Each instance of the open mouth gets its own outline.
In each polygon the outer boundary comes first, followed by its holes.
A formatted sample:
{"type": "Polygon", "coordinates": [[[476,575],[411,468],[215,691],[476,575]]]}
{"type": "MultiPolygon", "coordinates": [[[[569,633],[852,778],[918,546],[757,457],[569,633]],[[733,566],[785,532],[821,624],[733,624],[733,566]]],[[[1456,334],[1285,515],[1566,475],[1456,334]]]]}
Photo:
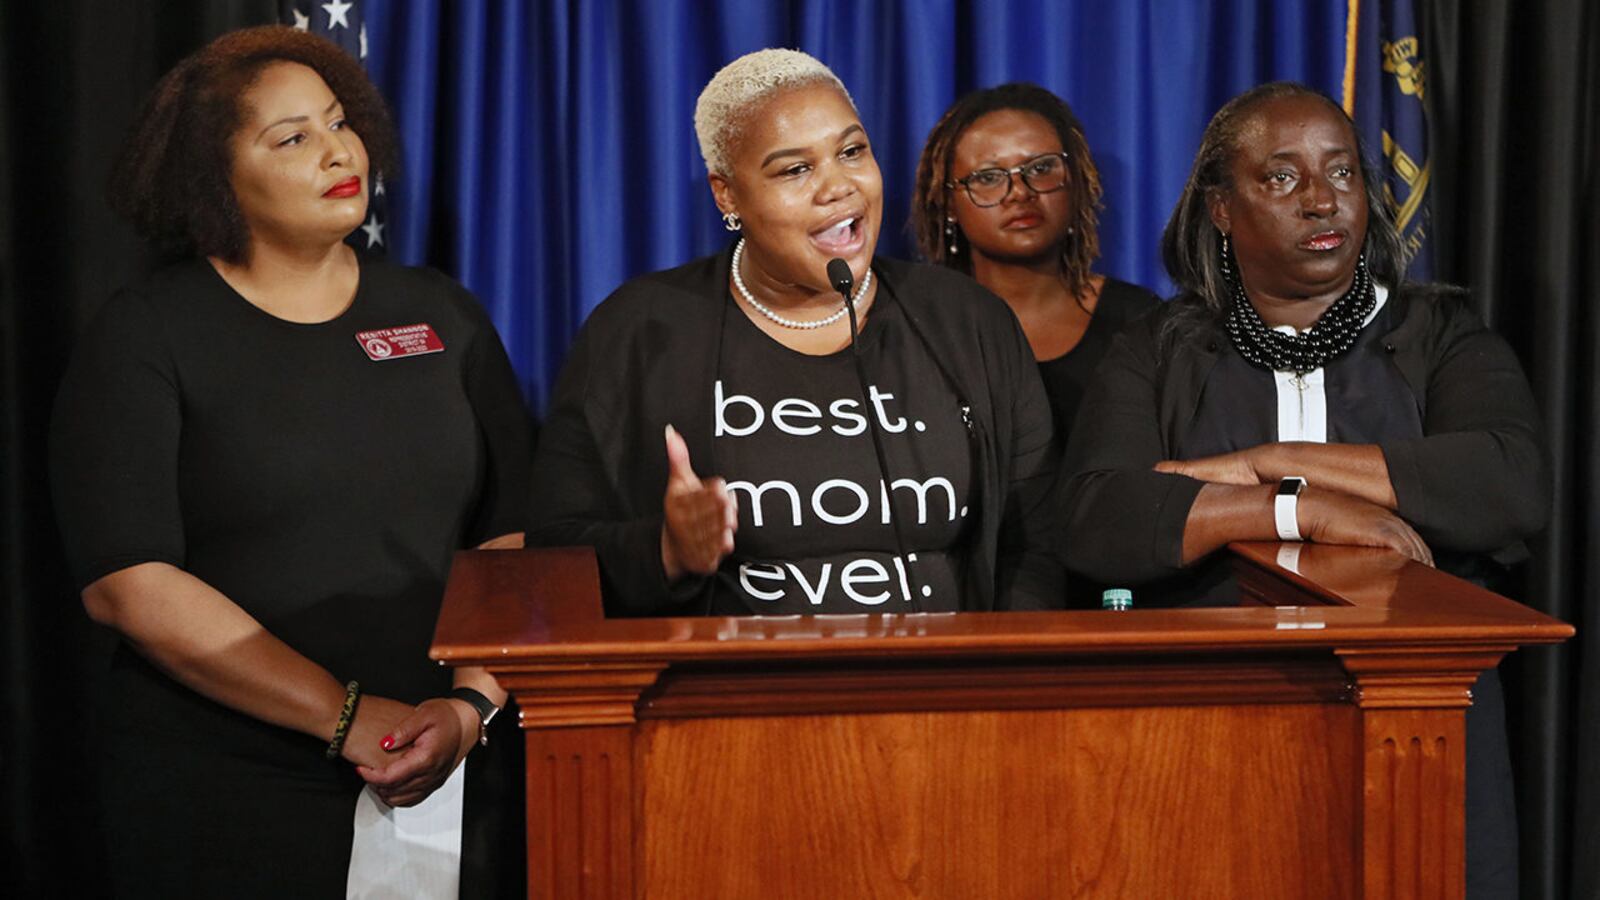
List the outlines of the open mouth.
{"type": "Polygon", "coordinates": [[[864,234],[861,214],[846,217],[810,234],[811,242],[824,252],[836,256],[847,256],[859,250],[864,245],[864,234]]]}
{"type": "Polygon", "coordinates": [[[361,191],[361,181],[359,177],[353,176],[339,182],[325,192],[323,196],[329,198],[346,198],[356,196],[361,191]]]}
{"type": "Polygon", "coordinates": [[[1346,238],[1343,233],[1335,231],[1326,231],[1314,235],[1298,244],[1301,249],[1313,251],[1327,251],[1336,249],[1345,243],[1346,238]]]}

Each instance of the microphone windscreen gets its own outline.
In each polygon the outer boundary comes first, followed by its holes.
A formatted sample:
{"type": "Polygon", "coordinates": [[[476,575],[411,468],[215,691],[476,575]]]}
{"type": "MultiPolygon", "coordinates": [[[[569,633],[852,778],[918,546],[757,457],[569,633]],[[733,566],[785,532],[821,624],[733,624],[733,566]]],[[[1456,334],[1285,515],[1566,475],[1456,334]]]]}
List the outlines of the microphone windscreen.
{"type": "Polygon", "coordinates": [[[835,258],[829,261],[827,265],[827,272],[831,283],[835,290],[847,296],[852,293],[854,278],[848,265],[843,259],[835,258]]]}

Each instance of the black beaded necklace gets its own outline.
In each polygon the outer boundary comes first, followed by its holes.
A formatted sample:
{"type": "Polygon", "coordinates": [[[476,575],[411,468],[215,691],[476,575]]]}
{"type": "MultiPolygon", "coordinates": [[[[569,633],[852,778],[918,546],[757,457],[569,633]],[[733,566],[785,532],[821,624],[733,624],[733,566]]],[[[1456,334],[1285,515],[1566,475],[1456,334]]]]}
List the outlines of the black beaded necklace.
{"type": "Polygon", "coordinates": [[[1354,345],[1376,304],[1376,291],[1362,252],[1351,288],[1328,308],[1310,329],[1295,335],[1275,331],[1264,322],[1248,299],[1232,264],[1230,248],[1224,245],[1223,272],[1232,292],[1232,299],[1225,321],[1225,328],[1234,346],[1243,358],[1256,367],[1274,371],[1292,371],[1302,376],[1342,356],[1354,345]]]}

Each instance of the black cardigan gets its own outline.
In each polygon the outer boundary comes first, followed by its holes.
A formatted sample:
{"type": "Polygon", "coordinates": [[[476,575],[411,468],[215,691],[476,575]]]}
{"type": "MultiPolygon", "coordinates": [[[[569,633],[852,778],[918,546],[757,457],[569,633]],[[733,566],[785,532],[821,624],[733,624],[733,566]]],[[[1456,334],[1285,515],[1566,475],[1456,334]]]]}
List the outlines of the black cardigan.
{"type": "MultiPolygon", "coordinates": [[[[660,558],[663,494],[668,473],[662,431],[669,422],[684,436],[693,460],[712,459],[712,396],[727,297],[731,250],[627,282],[597,308],[582,327],[557,385],[535,459],[529,544],[595,546],[610,615],[696,614],[705,611],[713,580],[690,576],[669,587],[660,558]]],[[[1051,412],[1024,334],[1006,305],[969,278],[944,269],[879,258],[872,263],[879,283],[878,302],[898,302],[910,327],[926,343],[957,396],[970,408],[976,436],[973,447],[980,513],[969,544],[964,609],[1037,609],[1063,606],[1063,573],[1055,545],[1059,519],[1051,499],[1058,465],[1051,447],[1051,412]]]]}
{"type": "MultiPolygon", "coordinates": [[[[1513,554],[1521,539],[1543,528],[1550,501],[1536,409],[1527,381],[1508,344],[1487,329],[1460,290],[1409,286],[1390,294],[1401,324],[1382,338],[1388,359],[1399,371],[1418,404],[1424,437],[1380,443],[1402,515],[1435,550],[1513,554]]],[[[1151,467],[1181,446],[1212,367],[1229,339],[1214,320],[1197,312],[1198,299],[1186,296],[1130,325],[1115,341],[1089,390],[1069,442],[1064,472],[1067,565],[1107,583],[1138,583],[1178,573],[1181,568],[1182,539],[1188,513],[1203,483],[1185,476],[1154,472],[1151,467]]]]}

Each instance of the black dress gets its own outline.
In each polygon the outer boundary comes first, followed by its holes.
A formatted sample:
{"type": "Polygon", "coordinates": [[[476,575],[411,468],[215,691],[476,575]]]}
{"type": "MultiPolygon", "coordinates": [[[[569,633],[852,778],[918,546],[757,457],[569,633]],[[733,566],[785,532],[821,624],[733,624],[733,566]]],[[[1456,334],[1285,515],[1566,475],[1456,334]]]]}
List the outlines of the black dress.
{"type": "MultiPolygon", "coordinates": [[[[341,680],[358,679],[364,692],[412,703],[448,692],[451,673],[426,659],[452,551],[523,527],[531,428],[514,375],[492,326],[471,294],[438,273],[364,260],[352,306],[329,322],[297,325],[266,314],[234,292],[206,262],[195,260],[160,272],[141,287],[114,296],[81,341],[60,391],[52,428],[52,481],[65,542],[79,587],[131,565],[156,561],[176,565],[222,592],[276,636],[341,680]]],[[[100,766],[113,881],[119,896],[343,896],[360,781],[346,762],[325,760],[319,739],[267,724],[207,700],[163,674],[123,642],[112,659],[100,766]]]]}
{"type": "Polygon", "coordinates": [[[1116,334],[1128,322],[1156,308],[1161,302],[1157,295],[1137,285],[1107,277],[1090,321],[1078,343],[1065,354],[1037,363],[1053,413],[1056,445],[1064,450],[1078,410],[1090,381],[1116,334]]]}
{"type": "MultiPolygon", "coordinates": [[[[1090,321],[1078,343],[1066,353],[1037,364],[1052,411],[1054,424],[1054,444],[1057,458],[1064,457],[1066,445],[1085,393],[1101,360],[1124,325],[1158,307],[1161,301],[1157,295],[1137,285],[1107,277],[1090,321]]],[[[1103,590],[1110,586],[1068,570],[1065,581],[1067,606],[1075,608],[1098,608],[1103,590]]]]}

